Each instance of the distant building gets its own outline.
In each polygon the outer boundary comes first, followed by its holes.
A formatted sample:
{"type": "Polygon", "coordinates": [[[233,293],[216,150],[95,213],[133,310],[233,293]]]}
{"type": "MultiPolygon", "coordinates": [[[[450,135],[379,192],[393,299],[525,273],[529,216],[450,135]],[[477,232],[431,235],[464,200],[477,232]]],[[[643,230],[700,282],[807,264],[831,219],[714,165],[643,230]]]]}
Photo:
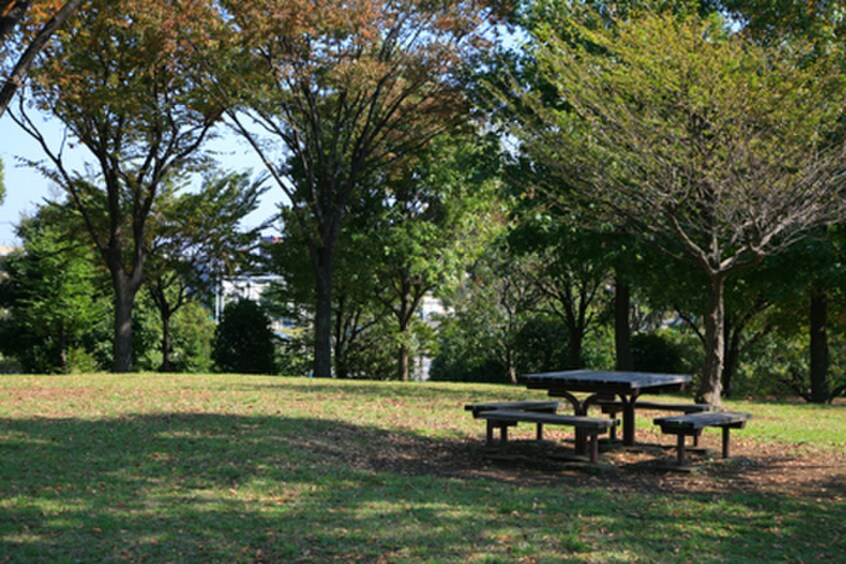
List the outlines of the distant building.
{"type": "MultiPolygon", "coordinates": [[[[436,328],[441,318],[454,314],[452,309],[446,307],[440,299],[428,294],[423,299],[420,305],[419,318],[425,323],[431,327],[436,328]]],[[[413,379],[420,381],[425,381],[429,379],[430,368],[433,359],[424,354],[420,354],[414,359],[413,368],[413,379]]]]}
{"type": "MultiPolygon", "coordinates": [[[[279,282],[281,277],[273,275],[246,275],[244,276],[227,278],[222,281],[215,296],[215,321],[219,322],[224,309],[229,302],[245,299],[260,303],[263,294],[273,282],[279,282]]],[[[285,329],[289,329],[288,324],[283,320],[271,319],[271,329],[278,334],[282,334],[285,329]]]]}

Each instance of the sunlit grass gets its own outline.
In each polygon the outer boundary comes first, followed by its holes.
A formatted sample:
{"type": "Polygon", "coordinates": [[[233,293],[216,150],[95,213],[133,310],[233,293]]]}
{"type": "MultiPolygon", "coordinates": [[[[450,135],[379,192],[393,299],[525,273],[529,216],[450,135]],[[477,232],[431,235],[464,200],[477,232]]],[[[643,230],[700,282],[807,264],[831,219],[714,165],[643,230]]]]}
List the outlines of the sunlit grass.
{"type": "MultiPolygon", "coordinates": [[[[846,506],[830,496],[798,497],[770,493],[649,491],[617,493],[603,481],[580,487],[544,486],[513,480],[444,476],[435,471],[403,472],[362,463],[375,452],[390,460],[404,458],[403,441],[421,445],[475,445],[484,431],[462,408],[468,401],[538,397],[519,386],[353,382],[230,375],[182,376],[144,374],[124,376],[2,377],[0,386],[0,561],[101,561],[105,560],[204,561],[364,560],[489,561],[674,561],[797,560],[838,559],[846,552],[846,506]]],[[[743,434],[744,440],[782,443],[785,448],[842,448],[846,426],[846,408],[737,401],[729,407],[751,412],[754,418],[743,434]]]]}

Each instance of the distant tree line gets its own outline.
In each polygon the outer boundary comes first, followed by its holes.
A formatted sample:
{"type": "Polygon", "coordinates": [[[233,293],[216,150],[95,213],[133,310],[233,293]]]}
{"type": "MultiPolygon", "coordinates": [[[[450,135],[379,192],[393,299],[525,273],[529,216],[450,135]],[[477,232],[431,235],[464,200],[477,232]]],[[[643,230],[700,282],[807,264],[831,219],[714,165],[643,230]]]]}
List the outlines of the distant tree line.
{"type": "MultiPolygon", "coordinates": [[[[7,113],[45,152],[35,166],[64,194],[18,226],[23,247],[2,260],[0,348],[21,370],[41,372],[92,370],[231,371],[410,380],[420,359],[430,359],[432,379],[516,382],[522,372],[585,367],[695,373],[699,398],[718,405],[724,396],[796,394],[818,403],[844,395],[843,231],[846,82],[843,18],[834,2],[572,2],[568,0],[501,2],[308,3],[154,0],[67,2],[70,11],[28,65],[28,82],[15,82],[21,104],[7,113]],[[224,277],[260,272],[277,274],[279,279],[257,304],[232,302],[216,329],[210,317],[211,299],[224,277]],[[219,171],[205,146],[225,126],[253,148],[267,168],[261,179],[219,171]],[[267,189],[283,203],[267,225],[246,229],[243,221],[267,189]],[[66,126],[67,138],[56,144],[32,115],[44,111],[66,126]],[[83,147],[89,158],[84,172],[69,166],[67,144],[83,147]],[[421,319],[422,302],[435,298],[448,312],[437,319],[421,319]],[[270,226],[279,234],[272,243],[260,244],[259,231],[270,226]],[[283,332],[270,331],[271,319],[285,322],[283,332]]],[[[2,8],[4,52],[42,42],[47,11],[2,8]]],[[[4,60],[3,72],[12,77],[17,64],[4,60]]]]}

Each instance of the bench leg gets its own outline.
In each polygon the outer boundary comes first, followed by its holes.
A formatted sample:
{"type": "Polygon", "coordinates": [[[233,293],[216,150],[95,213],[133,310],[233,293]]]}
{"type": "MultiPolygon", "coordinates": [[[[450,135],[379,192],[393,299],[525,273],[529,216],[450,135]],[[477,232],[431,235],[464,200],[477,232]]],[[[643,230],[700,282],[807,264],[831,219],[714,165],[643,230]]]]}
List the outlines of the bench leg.
{"type": "Polygon", "coordinates": [[[490,447],[494,446],[494,428],[500,428],[500,443],[506,443],[508,439],[507,424],[498,423],[490,420],[486,421],[486,446],[490,447]]]}
{"type": "Polygon", "coordinates": [[[536,440],[538,441],[542,441],[543,439],[543,425],[542,423],[538,423],[536,429],[536,440]]]}
{"type": "Polygon", "coordinates": [[[623,444],[626,446],[634,446],[635,442],[635,415],[634,398],[632,398],[629,404],[624,404],[623,415],[623,444]]]}
{"type": "Polygon", "coordinates": [[[677,435],[677,462],[679,466],[685,466],[685,448],[686,436],[681,433],[677,435]]]}
{"type": "Polygon", "coordinates": [[[597,464],[598,460],[598,452],[599,454],[598,445],[598,434],[592,434],[588,436],[589,444],[589,459],[592,464],[597,464]]]}
{"type": "Polygon", "coordinates": [[[699,446],[700,432],[696,431],[698,432],[694,432],[693,437],[693,444],[694,448],[699,446]]]}
{"type": "Polygon", "coordinates": [[[486,423],[486,446],[489,447],[493,446],[493,437],[494,423],[489,420],[486,423]]]}
{"type": "Polygon", "coordinates": [[[722,429],[722,454],[723,458],[728,458],[730,453],[730,428],[725,425],[722,429]]]}

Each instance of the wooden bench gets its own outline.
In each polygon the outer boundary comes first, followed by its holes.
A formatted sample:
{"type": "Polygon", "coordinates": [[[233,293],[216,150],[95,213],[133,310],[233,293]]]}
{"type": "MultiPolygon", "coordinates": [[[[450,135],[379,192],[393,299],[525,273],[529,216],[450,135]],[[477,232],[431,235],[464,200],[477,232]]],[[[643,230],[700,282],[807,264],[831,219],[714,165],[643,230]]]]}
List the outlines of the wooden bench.
{"type": "Polygon", "coordinates": [[[478,418],[479,414],[484,411],[499,410],[503,409],[551,413],[555,413],[562,403],[557,401],[541,400],[527,400],[523,401],[495,402],[486,402],[469,404],[465,405],[464,409],[473,413],[474,418],[478,418]]]}
{"type": "MultiPolygon", "coordinates": [[[[557,401],[543,400],[524,400],[522,401],[496,402],[486,402],[469,404],[465,405],[465,410],[472,412],[474,418],[479,418],[481,413],[496,410],[517,410],[522,411],[555,414],[562,403],[557,401]]],[[[510,426],[516,426],[517,422],[507,421],[502,421],[497,424],[502,433],[507,432],[505,429],[510,426]]],[[[536,432],[536,437],[539,441],[543,439],[543,423],[537,423],[536,432]]]]}
{"type": "Polygon", "coordinates": [[[570,415],[562,415],[532,411],[505,409],[497,409],[479,412],[478,418],[487,420],[486,437],[486,444],[492,447],[494,439],[494,428],[499,428],[501,433],[501,443],[507,443],[507,427],[522,422],[529,422],[538,424],[540,439],[541,425],[561,425],[574,427],[588,439],[588,451],[590,462],[595,464],[598,459],[598,435],[607,432],[616,425],[616,421],[611,419],[570,415]]]}
{"type": "MultiPolygon", "coordinates": [[[[640,409],[664,411],[679,412],[687,414],[695,413],[708,412],[713,410],[713,406],[706,404],[700,404],[684,402],[676,403],[672,403],[649,401],[636,401],[634,406],[636,410],[640,409]]],[[[623,410],[622,402],[618,400],[610,400],[600,399],[596,403],[601,409],[603,413],[608,414],[614,419],[617,413],[623,410]]],[[[611,433],[611,440],[616,438],[614,429],[611,433]]],[[[698,437],[695,437],[694,441],[698,441],[698,437]]]]}
{"type": "Polygon", "coordinates": [[[730,428],[743,429],[747,421],[751,419],[751,414],[744,413],[712,411],[710,412],[692,413],[679,416],[662,417],[654,419],[654,424],[659,425],[663,433],[677,435],[677,458],[679,466],[685,466],[685,436],[692,436],[696,442],[704,427],[718,427],[722,429],[722,458],[728,458],[730,450],[730,428]]]}

